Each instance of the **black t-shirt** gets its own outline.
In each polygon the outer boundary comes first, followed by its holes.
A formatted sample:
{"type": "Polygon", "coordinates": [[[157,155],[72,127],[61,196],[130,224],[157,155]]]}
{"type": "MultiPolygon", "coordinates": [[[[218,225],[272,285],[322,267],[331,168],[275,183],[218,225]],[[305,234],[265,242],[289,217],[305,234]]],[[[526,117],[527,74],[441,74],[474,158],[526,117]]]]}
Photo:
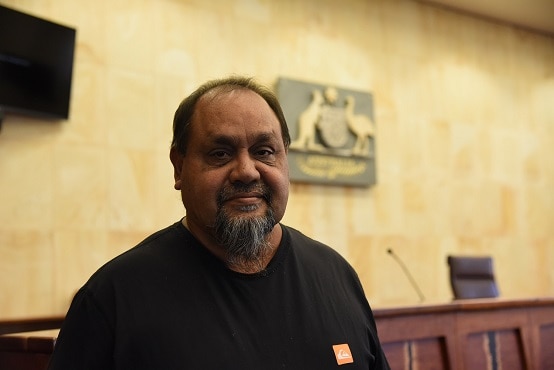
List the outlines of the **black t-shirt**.
{"type": "Polygon", "coordinates": [[[241,274],[230,270],[197,241],[181,223],[177,223],[152,235],[138,245],[109,262],[97,271],[75,296],[59,335],[49,369],[54,370],[97,369],[157,369],[161,370],[180,369],[243,369],[247,370],[274,369],[390,369],[378,341],[373,315],[356,273],[337,252],[291,228],[283,226],[283,238],[275,256],[265,270],[256,274],[241,274]]]}

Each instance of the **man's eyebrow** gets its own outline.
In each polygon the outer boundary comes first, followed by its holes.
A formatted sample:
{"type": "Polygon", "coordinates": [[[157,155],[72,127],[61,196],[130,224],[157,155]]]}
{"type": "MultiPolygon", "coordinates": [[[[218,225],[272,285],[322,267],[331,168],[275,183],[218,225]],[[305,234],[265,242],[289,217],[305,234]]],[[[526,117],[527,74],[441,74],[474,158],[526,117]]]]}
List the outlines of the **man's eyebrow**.
{"type": "MultiPolygon", "coordinates": [[[[232,136],[218,134],[211,137],[211,142],[215,144],[232,146],[236,145],[240,142],[240,138],[232,136]]],[[[265,132],[258,134],[255,138],[255,143],[271,143],[276,141],[280,138],[272,132],[265,132]]]]}
{"type": "Polygon", "coordinates": [[[272,132],[271,133],[267,132],[269,133],[262,133],[257,136],[256,139],[257,142],[272,142],[279,138],[272,132]]]}
{"type": "Polygon", "coordinates": [[[232,146],[239,142],[239,139],[235,137],[231,136],[224,135],[218,134],[219,135],[214,135],[211,140],[214,144],[225,145],[232,146]]]}

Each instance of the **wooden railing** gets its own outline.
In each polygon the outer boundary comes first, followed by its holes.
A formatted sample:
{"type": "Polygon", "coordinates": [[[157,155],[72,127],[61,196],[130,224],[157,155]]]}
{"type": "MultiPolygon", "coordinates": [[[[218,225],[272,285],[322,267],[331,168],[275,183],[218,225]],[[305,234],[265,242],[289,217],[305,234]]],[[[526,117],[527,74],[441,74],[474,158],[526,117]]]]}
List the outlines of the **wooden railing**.
{"type": "Polygon", "coordinates": [[[392,369],[438,369],[459,370],[488,369],[492,370],[505,369],[549,370],[554,368],[554,298],[539,298],[535,299],[512,300],[492,299],[462,300],[440,305],[424,305],[374,310],[379,336],[392,369]]]}
{"type": "Polygon", "coordinates": [[[59,329],[64,319],[64,316],[57,316],[53,317],[34,318],[26,319],[20,319],[0,320],[0,335],[12,333],[16,333],[34,331],[46,330],[55,329],[59,329]]]}

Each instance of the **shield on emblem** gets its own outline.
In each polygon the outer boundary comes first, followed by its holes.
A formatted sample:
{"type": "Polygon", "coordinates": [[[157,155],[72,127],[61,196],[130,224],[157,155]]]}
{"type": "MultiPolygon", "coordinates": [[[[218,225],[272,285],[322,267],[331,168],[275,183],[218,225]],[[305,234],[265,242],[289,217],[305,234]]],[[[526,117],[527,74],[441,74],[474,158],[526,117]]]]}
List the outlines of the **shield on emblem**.
{"type": "Polygon", "coordinates": [[[340,107],[336,107],[328,105],[323,105],[321,108],[320,118],[317,126],[322,140],[327,147],[334,148],[341,148],[347,143],[349,134],[347,124],[346,125],[345,109],[340,107]]]}

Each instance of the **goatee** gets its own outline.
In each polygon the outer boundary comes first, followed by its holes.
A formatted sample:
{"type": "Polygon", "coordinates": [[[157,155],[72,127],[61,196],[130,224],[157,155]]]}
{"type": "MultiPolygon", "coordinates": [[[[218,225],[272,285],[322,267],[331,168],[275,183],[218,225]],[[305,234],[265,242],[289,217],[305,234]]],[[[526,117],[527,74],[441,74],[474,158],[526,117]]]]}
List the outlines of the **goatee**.
{"type": "Polygon", "coordinates": [[[215,222],[215,233],[219,243],[225,248],[227,256],[227,264],[231,267],[237,267],[248,270],[255,271],[261,271],[264,267],[264,258],[272,249],[267,237],[276,224],[273,210],[271,206],[271,197],[269,189],[263,185],[250,186],[242,185],[234,185],[233,187],[224,189],[218,196],[218,209],[215,222]],[[223,206],[224,201],[236,193],[253,192],[260,192],[268,207],[264,215],[258,216],[254,216],[248,213],[257,209],[257,206],[245,206],[243,210],[244,214],[233,216],[229,215],[223,206]]]}

